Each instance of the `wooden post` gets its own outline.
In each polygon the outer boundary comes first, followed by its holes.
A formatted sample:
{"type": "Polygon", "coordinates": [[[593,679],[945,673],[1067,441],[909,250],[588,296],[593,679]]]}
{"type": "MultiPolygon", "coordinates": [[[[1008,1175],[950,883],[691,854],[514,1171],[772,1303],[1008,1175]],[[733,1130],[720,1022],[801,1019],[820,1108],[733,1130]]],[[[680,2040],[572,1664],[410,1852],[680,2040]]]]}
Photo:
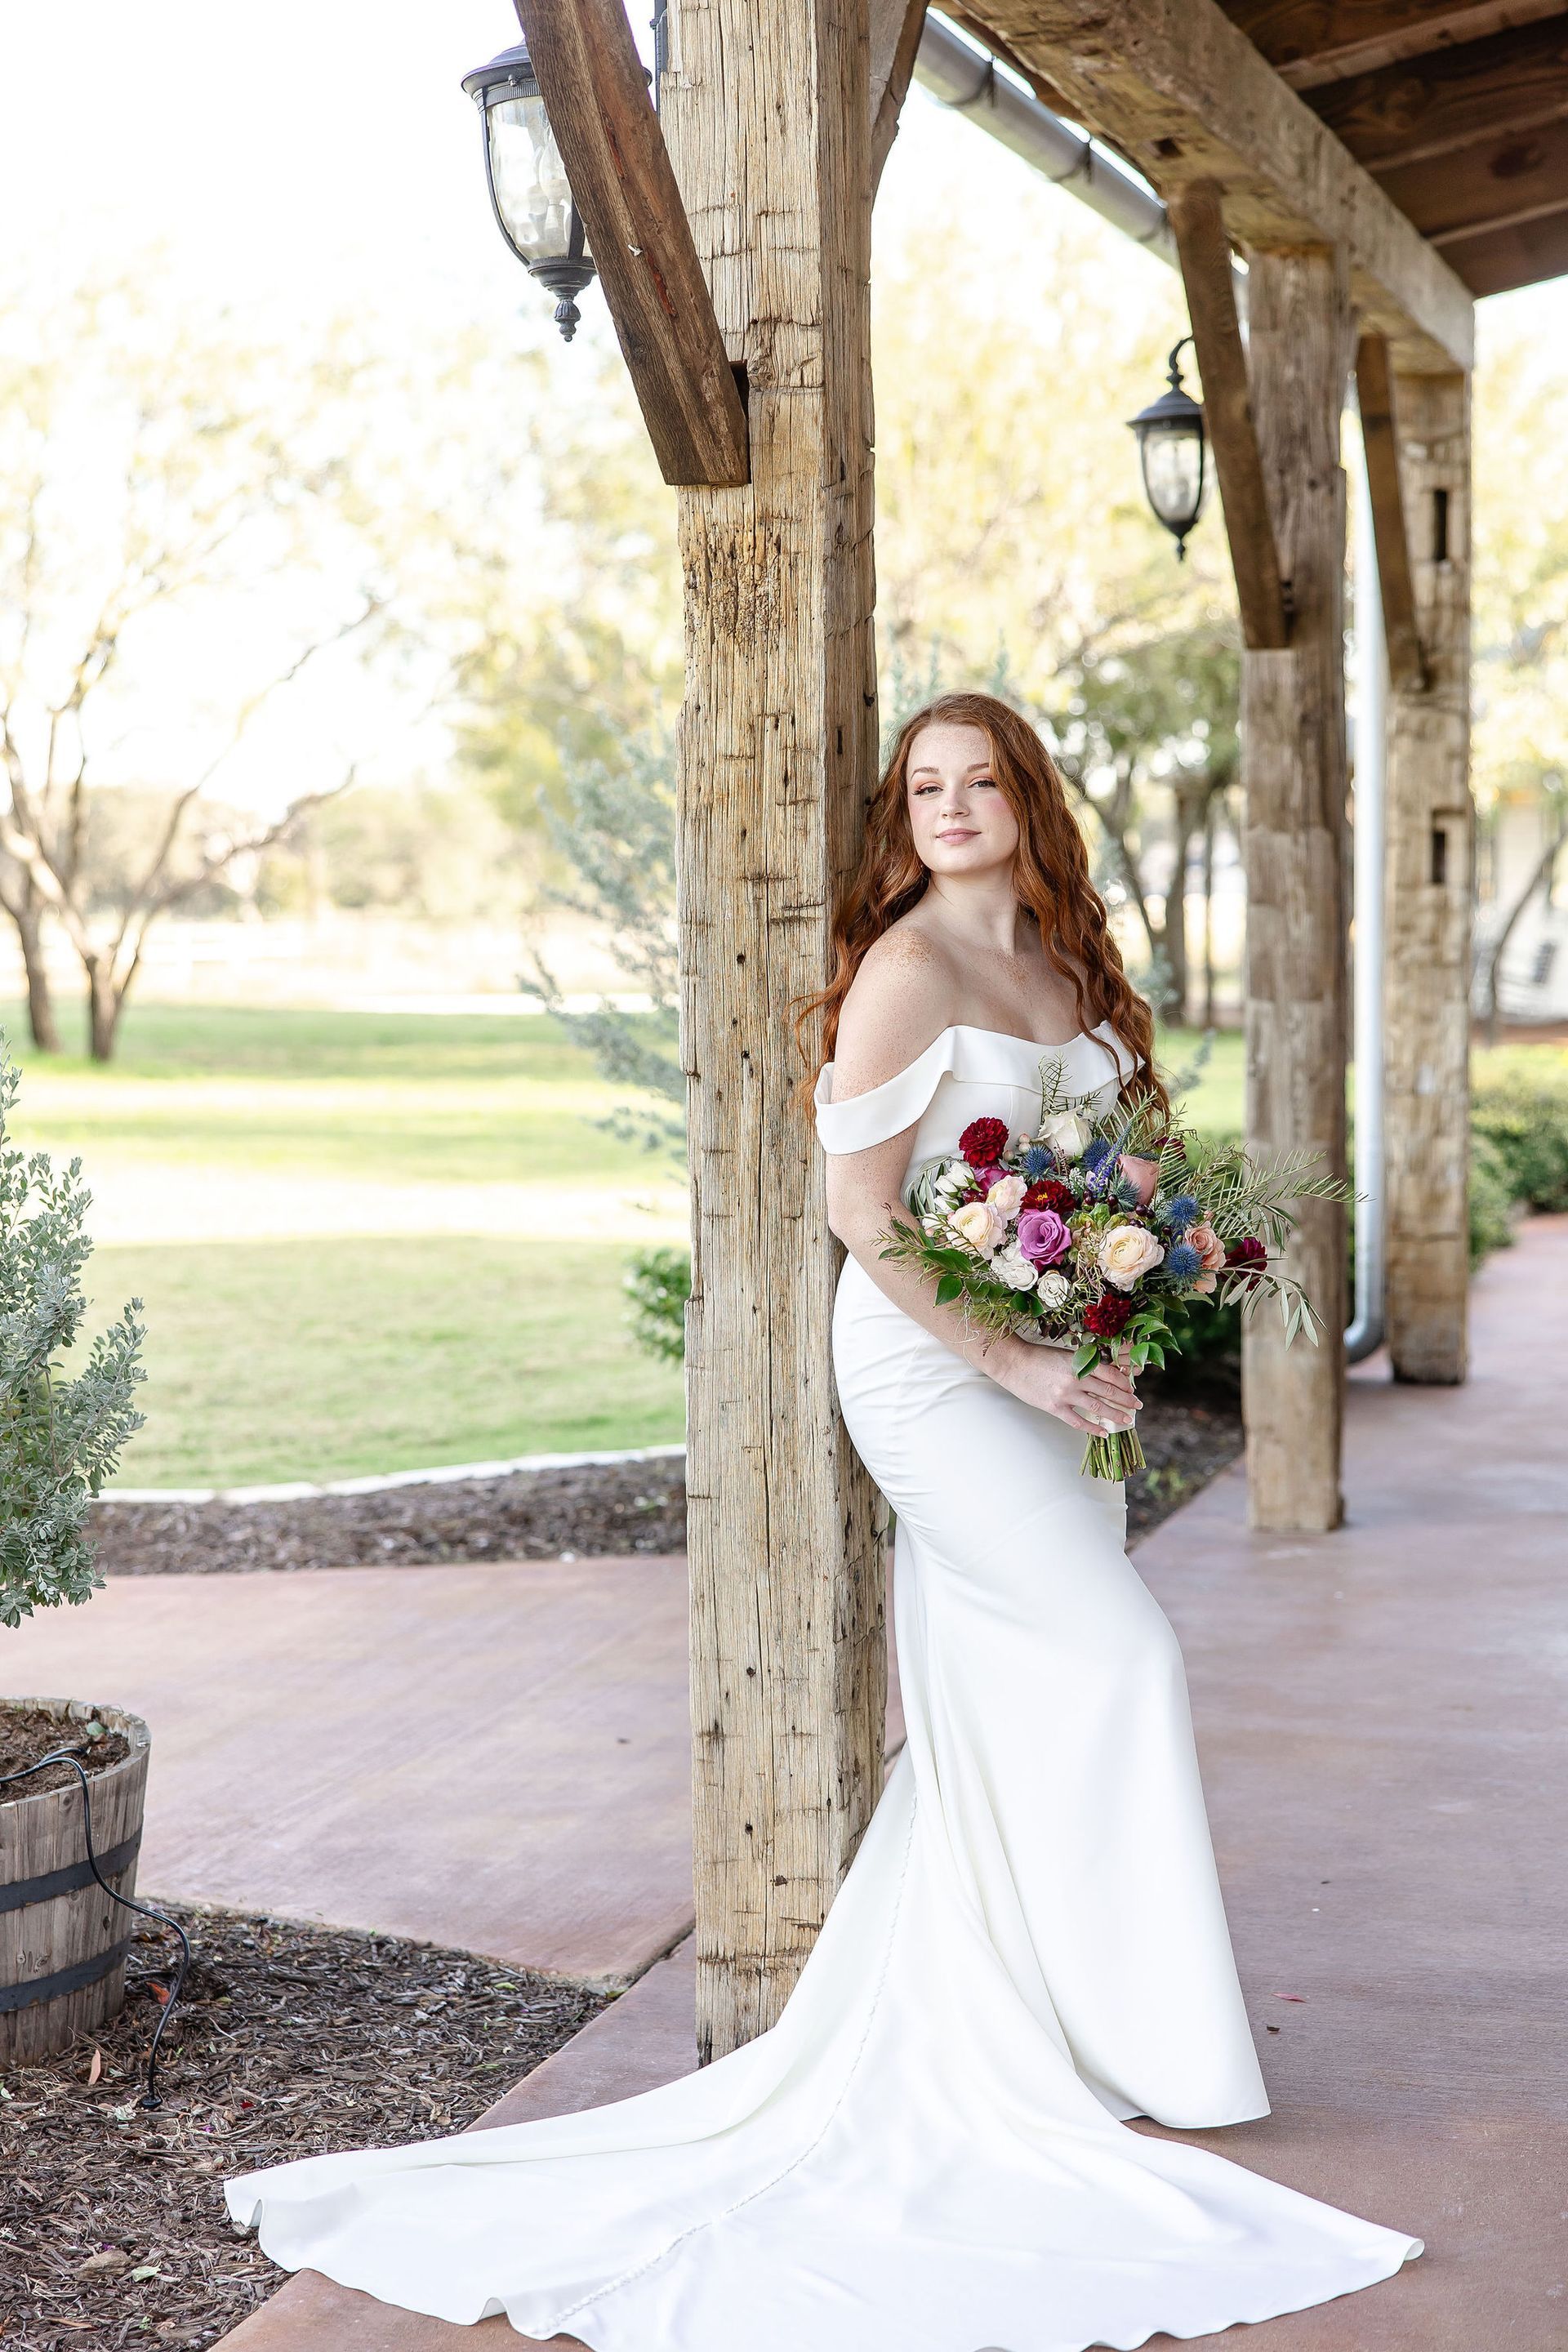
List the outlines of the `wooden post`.
{"type": "Polygon", "coordinates": [[[1468,780],[1469,566],[1469,378],[1456,373],[1397,376],[1394,404],[1411,554],[1415,621],[1424,656],[1426,686],[1406,681],[1392,696],[1387,787],[1385,1014],[1386,1327],[1395,1377],[1420,1381],[1458,1383],[1467,1369],[1469,989],[1473,815],[1468,780]]]}
{"type": "MultiPolygon", "coordinates": [[[[1241,716],[1247,898],[1247,1114],[1248,1144],[1260,1154],[1317,1150],[1332,1171],[1344,1173],[1346,1038],[1344,854],[1347,779],[1343,675],[1344,483],[1340,463],[1341,415],[1351,356],[1350,316],[1342,254],[1322,248],[1248,253],[1250,398],[1291,618],[1289,647],[1244,654],[1241,716]]],[[[1244,1401],[1252,1523],[1259,1528],[1314,1532],[1340,1524],[1347,1223],[1342,1205],[1307,1202],[1287,1265],[1305,1285],[1323,1324],[1320,1343],[1284,1347],[1277,1312],[1260,1307],[1244,1343],[1244,1401]]]]}
{"type": "Polygon", "coordinates": [[[882,1570],[872,1491],[837,1418],[829,1332],[837,1256],[826,1223],[821,1166],[799,1097],[791,1008],[825,980],[835,887],[858,846],[876,756],[868,310],[870,186],[865,0],[692,0],[674,10],[661,115],[729,353],[747,370],[752,478],[745,488],[687,490],[679,499],[688,666],[680,759],[679,874],[684,1055],[688,1071],[694,1253],[687,1334],[699,2035],[704,2057],[725,2053],[776,2019],[880,1791],[885,1706],[882,1570]]]}

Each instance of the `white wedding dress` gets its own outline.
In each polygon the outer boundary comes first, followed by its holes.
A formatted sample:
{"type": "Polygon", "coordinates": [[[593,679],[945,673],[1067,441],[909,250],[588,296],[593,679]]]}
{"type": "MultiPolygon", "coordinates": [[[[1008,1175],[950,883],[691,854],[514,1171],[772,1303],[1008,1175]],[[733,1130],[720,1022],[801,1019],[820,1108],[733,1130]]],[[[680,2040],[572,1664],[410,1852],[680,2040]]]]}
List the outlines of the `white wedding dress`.
{"type": "MultiPolygon", "coordinates": [[[[756,2042],[683,2080],[600,2110],[400,2147],[313,2158],[229,2183],[229,2207],[275,2260],[458,2324],[501,2312],[527,2336],[572,2336],[605,2352],[1065,2352],[1140,2346],[1154,2331],[1189,2339],[1327,2300],[1389,2276],[1421,2246],[1188,2146],[1136,2134],[1119,2119],[1142,2115],[1182,2128],[1226,2125],[1268,2112],[1216,1884],[1177,1643],[1125,1555],[1123,1490],[1079,1476],[1080,1436],[1015,1399],[916,1326],[850,1261],[837,1294],[834,1361],[852,1438],[897,1515],[895,1615],[909,1740],[782,2020],[756,2042]]],[[[818,1134],[830,1153],[867,1149],[917,1123],[910,1164],[948,1150],[976,1115],[1034,1125],[1043,1048],[1005,1034],[956,1026],[889,1083],[837,1106],[819,1087],[818,1134]]],[[[1057,1049],[1069,1092],[1113,1091],[1117,1054],[1107,1028],[1057,1049]]]]}

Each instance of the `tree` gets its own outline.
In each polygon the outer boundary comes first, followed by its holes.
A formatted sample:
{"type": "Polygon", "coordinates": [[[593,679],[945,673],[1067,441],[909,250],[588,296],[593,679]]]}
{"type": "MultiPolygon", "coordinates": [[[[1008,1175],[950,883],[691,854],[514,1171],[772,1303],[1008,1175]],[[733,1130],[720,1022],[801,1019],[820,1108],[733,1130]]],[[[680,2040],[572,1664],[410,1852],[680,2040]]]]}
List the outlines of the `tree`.
{"type": "Polygon", "coordinates": [[[107,1060],[152,923],[247,856],[284,837],[304,810],[344,787],[353,761],[252,822],[203,821],[214,786],[276,701],[339,648],[363,654],[389,636],[388,593],[365,498],[344,455],[363,366],[349,350],[331,347],[302,362],[240,345],[226,326],[170,320],[118,289],[16,316],[0,352],[0,751],[8,801],[0,811],[0,906],[15,924],[26,969],[33,1040],[44,1051],[59,1043],[43,960],[43,925],[56,921],[80,960],[87,983],[89,1052],[107,1060]],[[161,788],[158,821],[125,841],[123,863],[109,890],[89,887],[94,799],[125,775],[129,744],[151,741],[151,761],[179,772],[161,788]]]}
{"type": "Polygon", "coordinates": [[[1172,1019],[1212,1019],[1212,969],[1199,1007],[1190,964],[1185,916],[1186,880],[1195,842],[1205,842],[1205,919],[1212,889],[1214,827],[1238,773],[1239,646],[1234,628],[1218,619],[1204,626],[1151,637],[1103,657],[1093,654],[1062,674],[1063,701],[1045,714],[1045,727],[1065,779],[1111,848],[1115,872],[1144,933],[1157,1007],[1172,1019]],[[1162,913],[1155,914],[1149,860],[1155,845],[1169,852],[1162,913]],[[1157,845],[1151,839],[1152,796],[1170,794],[1157,845]]]}

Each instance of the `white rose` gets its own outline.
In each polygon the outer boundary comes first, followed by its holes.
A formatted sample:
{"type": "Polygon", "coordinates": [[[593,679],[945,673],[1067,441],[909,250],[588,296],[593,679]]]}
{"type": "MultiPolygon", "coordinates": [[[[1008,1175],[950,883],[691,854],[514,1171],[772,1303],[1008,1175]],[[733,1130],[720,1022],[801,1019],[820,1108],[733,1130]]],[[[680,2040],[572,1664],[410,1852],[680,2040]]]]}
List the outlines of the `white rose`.
{"type": "Polygon", "coordinates": [[[958,1159],[948,1163],[937,1178],[933,1189],[938,1199],[949,1202],[965,1193],[973,1183],[973,1171],[965,1160],[958,1159]]]}
{"type": "Polygon", "coordinates": [[[1009,1174],[1000,1179],[991,1189],[987,1196],[987,1205],[1001,1217],[1012,1218],[1021,1207],[1026,1187],[1024,1178],[1015,1174],[1009,1174]]]}
{"type": "Polygon", "coordinates": [[[949,1222],[952,1230],[966,1244],[977,1252],[989,1253],[994,1238],[994,1224],[985,1202],[972,1202],[953,1213],[949,1222]]]}
{"type": "Polygon", "coordinates": [[[1068,1299],[1071,1286],[1067,1277],[1055,1268],[1048,1268],[1040,1273],[1035,1288],[1042,1303],[1049,1311],[1058,1308],[1068,1299]]]}
{"type": "Polygon", "coordinates": [[[1080,1158],[1091,1139],[1092,1129],[1087,1121],[1076,1111],[1065,1110],[1057,1113],[1046,1119],[1041,1128],[1039,1140],[1064,1158],[1073,1160],[1080,1158]]]}
{"type": "Polygon", "coordinates": [[[1099,1244],[1098,1260],[1107,1281],[1124,1292],[1131,1292],[1138,1280],[1163,1259],[1163,1248],[1146,1229],[1130,1224],[1118,1224],[1107,1229],[1099,1244]]]}
{"type": "Polygon", "coordinates": [[[992,1263],[994,1272],[1015,1291],[1026,1292],[1035,1290],[1038,1269],[1013,1244],[996,1252],[992,1263]]]}

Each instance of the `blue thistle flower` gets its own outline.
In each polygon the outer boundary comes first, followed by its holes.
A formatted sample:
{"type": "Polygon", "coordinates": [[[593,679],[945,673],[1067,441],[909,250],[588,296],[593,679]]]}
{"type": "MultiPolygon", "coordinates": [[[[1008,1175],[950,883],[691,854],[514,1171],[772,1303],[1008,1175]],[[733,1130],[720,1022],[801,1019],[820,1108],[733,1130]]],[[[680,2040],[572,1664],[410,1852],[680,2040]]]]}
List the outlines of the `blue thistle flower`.
{"type": "Polygon", "coordinates": [[[1031,1181],[1049,1174],[1054,1167],[1054,1156],[1048,1149],[1041,1145],[1033,1145],[1023,1153],[1023,1171],[1031,1181]]]}
{"type": "Polygon", "coordinates": [[[1096,1139],[1089,1144],[1082,1155],[1082,1166],[1091,1173],[1098,1173],[1109,1160],[1114,1161],[1116,1155],[1114,1146],[1106,1139],[1096,1139]]]}
{"type": "Polygon", "coordinates": [[[1164,1264],[1164,1271],[1173,1280],[1183,1281],[1192,1278],[1201,1271],[1202,1262],[1198,1251],[1188,1243],[1177,1243],[1167,1253],[1164,1264]]]}
{"type": "Polygon", "coordinates": [[[1167,1206],[1165,1213],[1167,1222],[1172,1227],[1184,1230],[1198,1221],[1200,1213],[1200,1204],[1192,1195],[1182,1195],[1172,1201],[1167,1206]]]}

